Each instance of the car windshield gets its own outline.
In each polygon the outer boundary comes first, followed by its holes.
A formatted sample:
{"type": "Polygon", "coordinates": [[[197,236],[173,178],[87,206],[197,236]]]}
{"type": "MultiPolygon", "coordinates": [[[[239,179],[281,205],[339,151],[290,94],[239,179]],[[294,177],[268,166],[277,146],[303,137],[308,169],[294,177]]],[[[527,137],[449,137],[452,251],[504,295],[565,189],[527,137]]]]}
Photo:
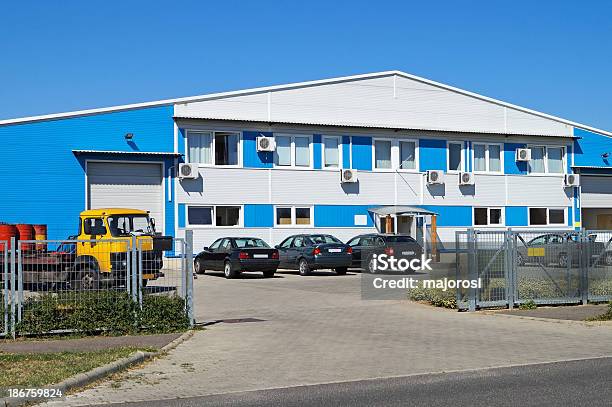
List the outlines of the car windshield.
{"type": "Polygon", "coordinates": [[[329,235],[312,235],[308,238],[310,238],[310,240],[316,244],[334,243],[338,243],[341,244],[342,242],[338,239],[333,236],[329,235]]]}
{"type": "Polygon", "coordinates": [[[241,248],[247,248],[251,247],[256,248],[268,248],[269,246],[262,239],[254,238],[237,238],[239,239],[235,239],[235,241],[236,247],[241,248]]]}
{"type": "Polygon", "coordinates": [[[147,215],[116,215],[112,216],[109,216],[108,220],[110,229],[112,236],[118,237],[121,236],[128,236],[132,234],[153,234],[154,230],[147,215]]]}

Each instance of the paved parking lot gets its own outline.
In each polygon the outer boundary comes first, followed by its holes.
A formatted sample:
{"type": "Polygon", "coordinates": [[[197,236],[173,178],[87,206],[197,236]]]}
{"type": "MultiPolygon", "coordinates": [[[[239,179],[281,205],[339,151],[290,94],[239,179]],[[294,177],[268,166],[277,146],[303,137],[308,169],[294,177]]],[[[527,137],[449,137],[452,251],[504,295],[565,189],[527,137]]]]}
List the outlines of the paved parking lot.
{"type": "Polygon", "coordinates": [[[323,272],[307,277],[281,272],[273,279],[264,279],[254,275],[228,281],[219,275],[200,276],[195,282],[195,309],[198,320],[215,321],[238,319],[239,321],[217,322],[178,347],[166,357],[129,372],[119,380],[106,382],[73,396],[59,404],[71,405],[168,399],[291,386],[502,366],[596,357],[612,355],[612,325],[590,326],[575,322],[551,322],[474,313],[461,313],[403,301],[363,301],[360,297],[360,275],[353,273],[343,276],[323,272]],[[255,319],[259,322],[245,322],[244,319],[255,319]]]}

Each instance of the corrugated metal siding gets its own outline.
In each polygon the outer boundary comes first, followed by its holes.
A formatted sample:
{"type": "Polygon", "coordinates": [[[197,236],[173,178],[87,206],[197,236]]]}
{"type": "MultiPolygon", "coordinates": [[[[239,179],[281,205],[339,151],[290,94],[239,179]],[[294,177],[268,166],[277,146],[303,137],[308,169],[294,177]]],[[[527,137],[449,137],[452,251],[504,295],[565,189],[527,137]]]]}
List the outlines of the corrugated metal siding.
{"type": "Polygon", "coordinates": [[[584,208],[608,208],[612,207],[612,177],[606,177],[586,176],[582,175],[580,179],[581,185],[581,206],[584,208]]]}
{"type": "Polygon", "coordinates": [[[571,126],[452,91],[399,76],[378,77],[292,89],[283,89],[257,94],[181,104],[176,105],[175,115],[179,117],[196,117],[225,119],[349,125],[431,129],[485,132],[556,135],[571,135],[571,126]]]}
{"type": "Polygon", "coordinates": [[[463,205],[484,206],[504,206],[506,196],[505,189],[505,180],[504,176],[496,175],[475,174],[475,185],[467,186],[459,186],[459,174],[447,174],[445,176],[445,185],[425,185],[423,201],[426,204],[463,205]]]}
{"type": "Polygon", "coordinates": [[[575,152],[574,161],[574,166],[588,166],[610,168],[612,169],[612,138],[588,131],[580,129],[574,129],[574,135],[582,138],[575,140],[574,145],[575,152]],[[605,153],[609,153],[609,157],[606,159],[601,155],[605,153]]]}
{"type": "Polygon", "coordinates": [[[530,176],[511,176],[507,177],[508,191],[507,200],[509,206],[520,205],[528,206],[563,207],[571,206],[573,195],[571,188],[563,188],[563,178],[556,176],[530,176]]]}
{"type": "Polygon", "coordinates": [[[177,196],[178,202],[199,204],[240,204],[245,202],[254,203],[270,203],[268,183],[269,170],[235,168],[201,167],[199,171],[200,177],[193,180],[187,179],[180,181],[177,196]]]}

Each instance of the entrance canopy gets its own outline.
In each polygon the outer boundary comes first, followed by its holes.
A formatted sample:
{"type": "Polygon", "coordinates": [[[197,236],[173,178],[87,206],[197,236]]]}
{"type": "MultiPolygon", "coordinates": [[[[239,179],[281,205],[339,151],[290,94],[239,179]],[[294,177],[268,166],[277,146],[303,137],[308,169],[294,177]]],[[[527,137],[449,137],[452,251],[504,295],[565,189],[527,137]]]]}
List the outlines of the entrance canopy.
{"type": "Polygon", "coordinates": [[[436,215],[436,213],[425,209],[413,206],[402,206],[393,205],[389,206],[384,206],[368,208],[368,211],[377,215],[381,217],[389,215],[436,215]]]}

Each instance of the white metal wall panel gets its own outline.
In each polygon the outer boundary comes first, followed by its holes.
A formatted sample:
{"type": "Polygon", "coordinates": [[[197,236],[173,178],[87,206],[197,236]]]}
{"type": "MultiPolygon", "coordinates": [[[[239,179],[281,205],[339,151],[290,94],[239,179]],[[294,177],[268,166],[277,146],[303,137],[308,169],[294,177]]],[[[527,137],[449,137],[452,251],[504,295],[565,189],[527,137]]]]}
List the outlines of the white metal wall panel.
{"type": "Polygon", "coordinates": [[[162,175],[162,165],[150,163],[93,162],[88,161],[87,166],[87,186],[88,208],[92,209],[108,207],[118,207],[138,209],[150,211],[151,216],[156,218],[158,227],[163,227],[163,198],[162,175]]]}
{"type": "Polygon", "coordinates": [[[258,94],[180,104],[175,105],[175,115],[179,117],[220,118],[224,119],[268,121],[383,127],[397,127],[480,132],[511,132],[522,134],[571,135],[571,127],[553,120],[512,109],[474,97],[400,76],[387,76],[289,89],[282,89],[258,94]]]}
{"type": "Polygon", "coordinates": [[[507,176],[508,190],[507,198],[509,206],[537,206],[554,207],[552,206],[566,207],[571,206],[573,194],[572,189],[563,187],[563,178],[558,176],[538,176],[531,175],[527,176],[507,176]]]}
{"type": "Polygon", "coordinates": [[[581,185],[581,206],[584,208],[608,208],[612,207],[612,177],[605,177],[587,176],[583,175],[580,179],[581,185]]]}
{"type": "Polygon", "coordinates": [[[395,175],[397,194],[397,202],[394,204],[401,205],[419,205],[421,202],[420,198],[421,194],[422,182],[423,174],[419,173],[413,173],[399,172],[395,175]]]}
{"type": "Polygon", "coordinates": [[[494,175],[476,174],[474,185],[468,186],[459,186],[459,178],[458,174],[452,173],[453,174],[445,173],[445,185],[430,185],[424,184],[424,190],[423,203],[434,205],[461,205],[504,206],[505,200],[505,176],[494,175]]]}

